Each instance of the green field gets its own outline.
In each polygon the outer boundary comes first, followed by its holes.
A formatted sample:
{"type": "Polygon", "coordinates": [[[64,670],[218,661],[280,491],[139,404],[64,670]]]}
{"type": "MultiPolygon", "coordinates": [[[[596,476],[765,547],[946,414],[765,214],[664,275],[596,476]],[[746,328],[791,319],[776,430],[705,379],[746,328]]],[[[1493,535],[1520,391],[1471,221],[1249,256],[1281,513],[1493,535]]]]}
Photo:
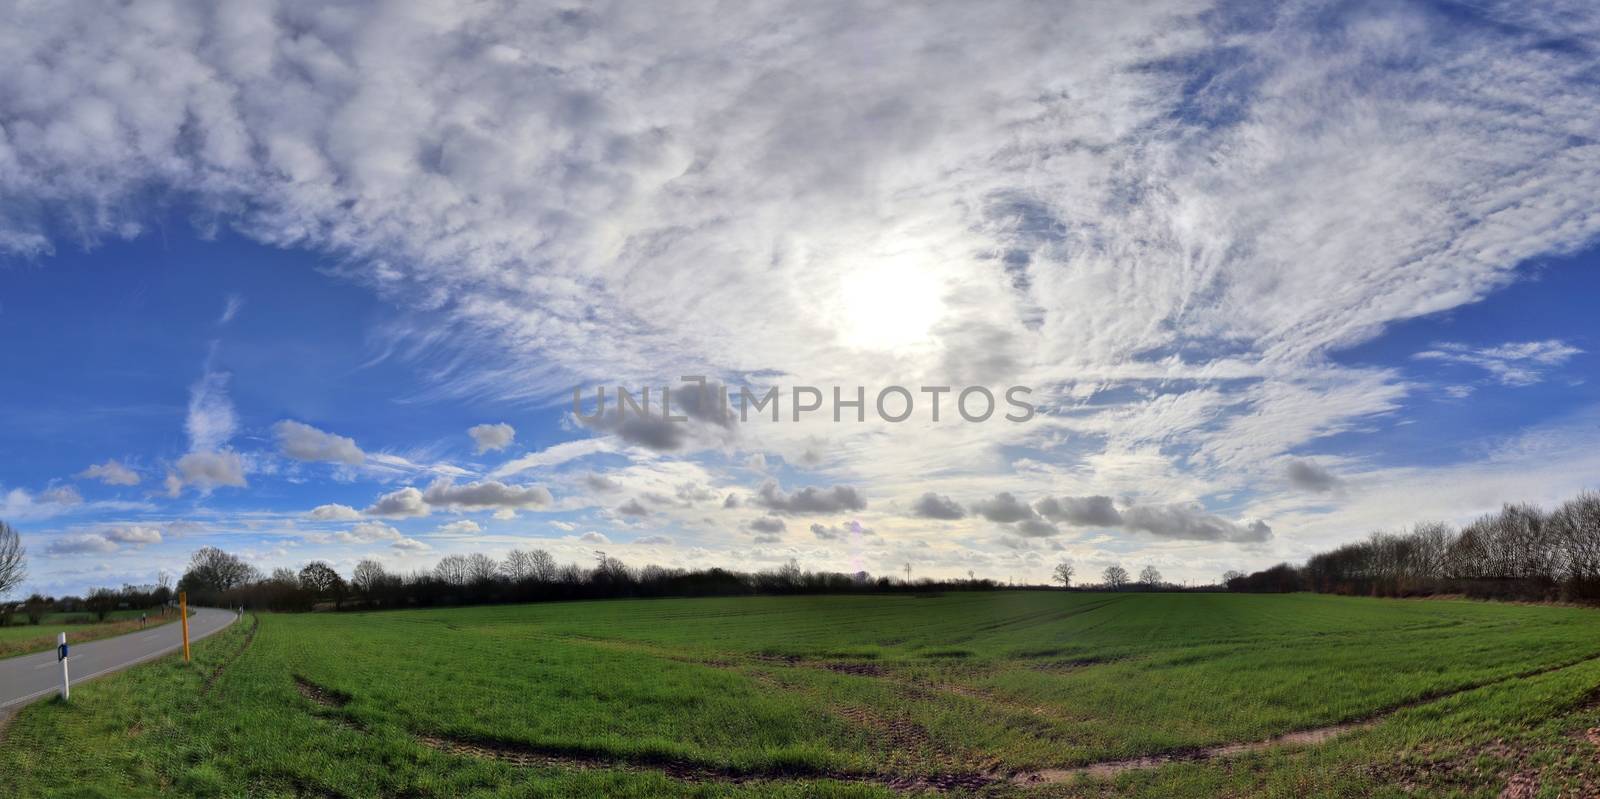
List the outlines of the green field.
{"type": "Polygon", "coordinates": [[[0,795],[409,796],[892,796],[918,792],[992,796],[1496,796],[1510,784],[1530,788],[1526,796],[1594,795],[1600,764],[1585,731],[1600,724],[1600,613],[1585,609],[1446,601],[1395,601],[1308,595],[1002,593],[620,601],[367,613],[254,616],[199,644],[191,668],[171,657],[74,690],[73,704],[39,703],[16,717],[0,747],[0,795]],[[1327,741],[1204,751],[1347,722],[1360,722],[1327,741]],[[1083,774],[1060,770],[1148,755],[1173,755],[1175,761],[1083,774]]]}
{"type": "Polygon", "coordinates": [[[178,619],[177,611],[171,611],[164,617],[157,611],[118,610],[108,614],[105,622],[96,622],[93,613],[51,613],[44,616],[39,625],[17,623],[0,627],[0,658],[53,649],[57,644],[57,634],[67,632],[69,643],[77,644],[142,629],[137,621],[142,611],[150,613],[147,626],[152,627],[178,619]]]}

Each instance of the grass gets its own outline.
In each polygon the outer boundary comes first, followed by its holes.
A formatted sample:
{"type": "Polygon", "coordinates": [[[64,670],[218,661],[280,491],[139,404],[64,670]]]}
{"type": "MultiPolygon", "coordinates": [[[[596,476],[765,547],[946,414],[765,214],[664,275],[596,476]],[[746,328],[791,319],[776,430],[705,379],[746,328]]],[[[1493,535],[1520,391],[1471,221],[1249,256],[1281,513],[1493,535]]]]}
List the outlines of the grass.
{"type": "Polygon", "coordinates": [[[56,647],[59,633],[67,633],[69,644],[77,644],[157,626],[178,620],[178,614],[174,610],[163,617],[159,612],[151,612],[146,628],[141,628],[138,620],[141,611],[113,611],[104,622],[95,622],[93,614],[61,613],[46,614],[39,625],[14,624],[9,626],[0,626],[0,658],[51,650],[56,647]]]}
{"type": "Polygon", "coordinates": [[[1591,610],[1447,601],[1395,601],[1315,596],[1003,593],[945,595],[618,601],[352,614],[264,615],[198,643],[193,667],[168,658],[74,689],[74,702],[37,704],[17,716],[0,747],[0,796],[887,796],[924,789],[993,796],[1311,796],[1496,795],[1512,780],[1529,781],[1546,795],[1590,795],[1600,779],[1595,746],[1582,733],[1600,723],[1600,613],[1591,610]],[[1124,772],[1111,778],[1020,785],[1011,775],[1267,738],[1281,733],[1362,719],[1374,720],[1329,742],[1124,772]]]}

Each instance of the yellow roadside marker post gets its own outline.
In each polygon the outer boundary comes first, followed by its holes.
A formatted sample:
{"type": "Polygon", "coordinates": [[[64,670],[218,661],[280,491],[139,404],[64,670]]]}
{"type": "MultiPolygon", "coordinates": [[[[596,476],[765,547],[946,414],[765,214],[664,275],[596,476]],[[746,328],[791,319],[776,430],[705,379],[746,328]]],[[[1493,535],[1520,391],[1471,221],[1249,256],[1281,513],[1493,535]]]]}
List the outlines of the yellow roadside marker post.
{"type": "Polygon", "coordinates": [[[190,661],[190,648],[189,627],[186,602],[186,592],[180,592],[180,614],[182,629],[184,656],[185,663],[190,661]]]}

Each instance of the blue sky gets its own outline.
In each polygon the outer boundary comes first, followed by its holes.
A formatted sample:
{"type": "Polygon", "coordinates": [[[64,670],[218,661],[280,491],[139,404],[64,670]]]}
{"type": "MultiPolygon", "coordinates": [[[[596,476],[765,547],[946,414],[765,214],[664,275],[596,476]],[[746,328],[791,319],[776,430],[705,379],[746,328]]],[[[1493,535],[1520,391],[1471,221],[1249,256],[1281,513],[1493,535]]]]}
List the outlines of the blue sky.
{"type": "Polygon", "coordinates": [[[1153,4],[1138,11],[922,4],[869,13],[848,4],[707,9],[478,7],[414,14],[400,7],[282,3],[15,12],[0,45],[0,471],[0,516],[23,532],[33,589],[57,594],[177,573],[198,546],[222,545],[268,570],[323,558],[345,571],[369,556],[401,571],[426,568],[446,553],[541,547],[572,563],[603,549],[629,563],[769,569],[792,558],[811,568],[1044,580],[1062,558],[1089,576],[1114,563],[1199,582],[1430,518],[1462,523],[1509,500],[1549,504],[1595,486],[1600,463],[1600,383],[1596,376],[1600,163],[1595,10],[1582,4],[1153,4]],[[797,423],[582,424],[567,412],[573,386],[678,386],[686,374],[757,388],[1030,387],[1042,413],[1025,423],[940,421],[833,423],[826,409],[797,423]]]}

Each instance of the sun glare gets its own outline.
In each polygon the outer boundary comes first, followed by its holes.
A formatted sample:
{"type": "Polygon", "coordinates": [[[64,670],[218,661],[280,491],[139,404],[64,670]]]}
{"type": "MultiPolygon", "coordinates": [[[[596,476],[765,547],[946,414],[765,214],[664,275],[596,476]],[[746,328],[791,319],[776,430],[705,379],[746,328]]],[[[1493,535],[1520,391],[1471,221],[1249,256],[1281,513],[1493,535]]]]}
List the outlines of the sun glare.
{"type": "Polygon", "coordinates": [[[857,349],[892,352],[913,349],[927,340],[931,329],[943,312],[942,281],[934,271],[918,267],[911,258],[897,257],[865,264],[844,276],[841,282],[842,299],[837,328],[842,343],[857,349]]]}

